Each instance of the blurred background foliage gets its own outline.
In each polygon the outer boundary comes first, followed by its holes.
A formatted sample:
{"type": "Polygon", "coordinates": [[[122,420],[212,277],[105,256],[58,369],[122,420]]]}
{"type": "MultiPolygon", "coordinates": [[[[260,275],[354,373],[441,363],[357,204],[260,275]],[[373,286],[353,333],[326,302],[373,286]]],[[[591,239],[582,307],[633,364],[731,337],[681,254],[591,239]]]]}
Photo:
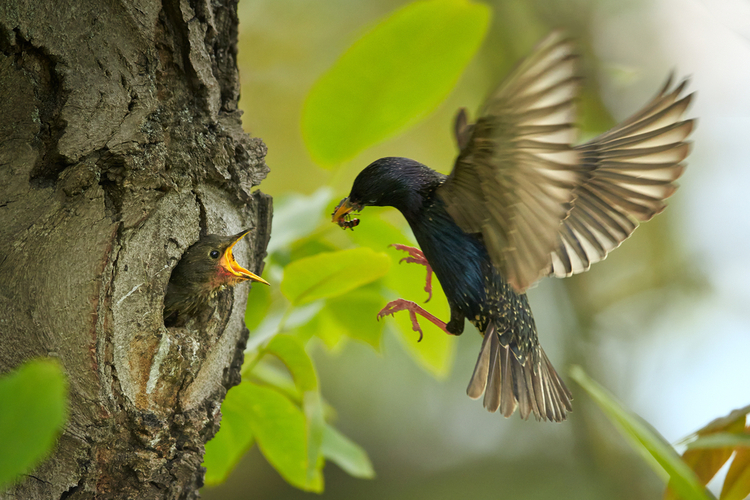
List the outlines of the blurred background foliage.
{"type": "MultiPolygon", "coordinates": [[[[362,167],[382,156],[408,156],[447,174],[456,154],[451,132],[453,115],[460,106],[474,113],[493,86],[551,29],[562,27],[579,40],[585,82],[579,113],[583,140],[627,117],[652,96],[674,68],[678,77],[692,75],[690,89],[700,91],[690,114],[701,117],[687,171],[668,211],[646,224],[594,271],[565,280],[544,280],[529,292],[544,348],[561,373],[575,363],[612,392],[625,407],[637,412],[673,444],[714,419],[748,403],[750,324],[746,305],[750,297],[748,198],[750,111],[750,43],[750,29],[737,19],[748,10],[742,0],[717,2],[553,0],[470,2],[438,0],[446,8],[465,7],[449,17],[459,20],[437,41],[425,38],[426,52],[438,42],[452,65],[434,81],[412,80],[430,95],[407,111],[412,114],[379,135],[369,129],[381,106],[377,92],[398,89],[401,82],[383,68],[382,80],[361,80],[376,107],[348,117],[329,107],[331,96],[316,88],[347,51],[357,41],[410,2],[399,0],[244,0],[240,2],[239,58],[245,128],[268,143],[271,172],[261,188],[275,198],[274,229],[264,276],[274,286],[252,289],[246,319],[251,331],[241,385],[230,391],[224,404],[222,429],[207,446],[205,499],[302,498],[306,491],[322,492],[325,498],[392,499],[517,498],[634,499],[661,497],[664,481],[627,442],[640,432],[660,439],[647,424],[621,427],[630,438],[623,438],[592,402],[597,400],[616,422],[614,397],[588,399],[573,382],[574,412],[562,426],[502,418],[466,397],[465,390],[481,339],[471,326],[461,338],[450,338],[424,321],[425,339],[418,345],[406,314],[375,321],[376,312],[394,297],[424,302],[424,267],[397,263],[404,255],[387,245],[415,242],[404,221],[395,210],[367,208],[356,231],[344,231],[330,223],[330,214],[362,167]],[[338,139],[345,143],[340,150],[323,149],[338,139]]],[[[403,76],[416,68],[399,65],[398,40],[411,32],[395,29],[386,33],[394,54],[390,69],[403,76]]],[[[445,299],[438,285],[426,308],[440,318],[449,317],[445,299]]],[[[718,496],[729,465],[709,484],[718,496]]],[[[417,28],[414,37],[429,37],[434,30],[417,28]]],[[[344,63],[343,76],[354,70],[344,63]]]]}

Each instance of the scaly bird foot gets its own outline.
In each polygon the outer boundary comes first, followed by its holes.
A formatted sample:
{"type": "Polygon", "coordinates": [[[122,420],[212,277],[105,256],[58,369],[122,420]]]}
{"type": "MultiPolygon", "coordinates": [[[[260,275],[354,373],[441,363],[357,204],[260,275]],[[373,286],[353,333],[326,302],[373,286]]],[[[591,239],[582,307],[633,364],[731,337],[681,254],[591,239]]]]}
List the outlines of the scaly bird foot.
{"type": "Polygon", "coordinates": [[[453,335],[447,329],[446,323],[440,320],[414,302],[403,299],[398,299],[387,304],[377,315],[378,320],[387,315],[394,315],[394,313],[401,311],[408,311],[412,322],[412,327],[414,331],[419,333],[419,337],[418,342],[422,340],[423,334],[416,317],[417,313],[443,330],[446,334],[453,335]]]}
{"type": "Polygon", "coordinates": [[[399,262],[415,263],[423,265],[426,267],[426,284],[424,289],[428,294],[428,298],[425,303],[430,301],[432,297],[432,277],[433,271],[429,263],[425,257],[422,251],[417,248],[399,244],[392,244],[391,246],[399,250],[409,253],[409,257],[402,258],[399,262]]]}

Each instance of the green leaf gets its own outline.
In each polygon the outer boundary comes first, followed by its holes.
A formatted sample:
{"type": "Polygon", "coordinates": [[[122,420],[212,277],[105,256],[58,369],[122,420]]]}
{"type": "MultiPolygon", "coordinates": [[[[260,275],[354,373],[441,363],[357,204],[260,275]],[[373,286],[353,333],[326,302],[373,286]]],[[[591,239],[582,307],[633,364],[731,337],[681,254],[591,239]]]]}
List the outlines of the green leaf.
{"type": "Polygon", "coordinates": [[[243,382],[236,388],[244,386],[243,393],[249,403],[248,410],[249,424],[261,451],[271,465],[292,485],[307,491],[322,492],[322,477],[308,478],[308,463],[306,425],[306,420],[302,410],[286,397],[275,390],[248,382],[243,382]]]}
{"type": "Polygon", "coordinates": [[[241,458],[251,447],[253,443],[253,436],[250,426],[251,400],[248,391],[248,384],[243,383],[229,390],[221,406],[222,417],[220,430],[216,434],[205,446],[204,465],[206,469],[205,481],[206,485],[214,485],[224,482],[241,458]]]}
{"type": "Polygon", "coordinates": [[[291,194],[274,200],[273,233],[267,249],[269,254],[288,247],[295,241],[308,235],[314,231],[323,217],[325,208],[331,196],[332,190],[328,187],[322,187],[313,194],[309,196],[297,194],[291,194]]]}
{"type": "Polygon", "coordinates": [[[355,42],[313,86],[305,103],[302,116],[303,137],[313,159],[323,165],[335,165],[354,156],[364,149],[395,134],[424,117],[443,101],[479,48],[489,25],[492,10],[486,5],[465,0],[432,0],[414,2],[396,11],[355,42]]]}
{"type": "Polygon", "coordinates": [[[277,363],[270,363],[264,359],[256,363],[253,363],[244,368],[242,374],[243,380],[258,382],[262,385],[266,385],[271,386],[283,394],[296,403],[302,405],[302,395],[287,369],[278,365],[277,363]]]}
{"type": "Polygon", "coordinates": [[[330,425],[326,425],[323,436],[322,451],[323,455],[328,459],[334,462],[346,472],[354,477],[366,479],[371,479],[375,477],[375,473],[372,465],[365,451],[359,446],[330,425]]]}
{"type": "Polygon", "coordinates": [[[267,353],[277,356],[285,365],[292,375],[295,382],[301,393],[318,390],[318,381],[316,372],[312,361],[305,350],[302,344],[293,336],[286,334],[277,334],[269,343],[265,349],[267,353]]]}
{"type": "Polygon", "coordinates": [[[359,289],[342,296],[328,300],[324,312],[334,319],[344,330],[349,337],[362,341],[370,345],[376,350],[380,351],[380,346],[384,323],[376,320],[377,314],[384,305],[383,295],[374,289],[359,289]]]}
{"type": "Polygon", "coordinates": [[[387,255],[375,252],[367,247],[354,249],[323,253],[310,257],[294,261],[285,268],[284,275],[281,285],[281,291],[293,305],[305,304],[319,299],[339,296],[384,276],[388,271],[390,260],[387,255]]]}
{"type": "Polygon", "coordinates": [[[607,416],[631,443],[635,450],[645,457],[653,458],[645,460],[663,480],[665,471],[668,476],[670,486],[682,500],[709,500],[714,498],[703,486],[695,474],[679,456],[671,445],[655,430],[638,416],[624,409],[614,396],[587,375],[581,367],[576,365],[570,369],[570,376],[586,390],[607,416]]]}
{"type": "Polygon", "coordinates": [[[50,453],[67,419],[67,400],[68,390],[67,383],[62,367],[57,361],[49,359],[39,359],[27,362],[15,371],[0,377],[0,457],[0,490],[12,483],[19,475],[29,472],[46,456],[50,453]]]}
{"type": "Polygon", "coordinates": [[[315,336],[321,339],[329,350],[337,349],[341,346],[341,342],[345,337],[347,333],[346,329],[339,323],[335,316],[331,311],[326,300],[326,306],[309,322],[301,327],[294,333],[304,341],[306,341],[315,336]]]}

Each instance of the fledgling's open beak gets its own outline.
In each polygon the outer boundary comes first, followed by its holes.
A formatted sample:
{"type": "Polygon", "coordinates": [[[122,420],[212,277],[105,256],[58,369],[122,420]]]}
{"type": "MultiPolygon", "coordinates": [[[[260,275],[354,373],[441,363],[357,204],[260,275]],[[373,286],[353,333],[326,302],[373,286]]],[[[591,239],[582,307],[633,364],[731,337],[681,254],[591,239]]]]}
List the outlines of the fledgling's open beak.
{"type": "Polygon", "coordinates": [[[270,286],[270,284],[262,278],[249,271],[238,264],[233,255],[232,249],[244,236],[250,232],[250,228],[233,236],[233,241],[224,252],[220,264],[231,273],[241,279],[250,280],[260,282],[270,286]]]}

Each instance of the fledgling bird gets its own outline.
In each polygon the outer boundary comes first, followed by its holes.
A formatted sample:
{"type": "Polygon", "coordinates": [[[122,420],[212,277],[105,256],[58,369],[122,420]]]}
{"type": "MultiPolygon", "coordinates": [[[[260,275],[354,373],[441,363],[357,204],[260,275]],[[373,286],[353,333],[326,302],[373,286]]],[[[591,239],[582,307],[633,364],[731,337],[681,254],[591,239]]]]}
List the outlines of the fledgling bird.
{"type": "Polygon", "coordinates": [[[234,257],[232,249],[250,230],[246,230],[231,236],[205,235],[185,251],[181,259],[173,270],[167,288],[164,304],[164,321],[166,326],[174,326],[182,324],[191,316],[197,313],[202,306],[217,292],[225,287],[230,287],[247,280],[256,281],[269,285],[268,282],[239,265],[234,257]]]}
{"type": "Polygon", "coordinates": [[[634,116],[587,143],[576,146],[575,101],[580,84],[575,51],[571,40],[556,32],[541,41],[527,59],[519,64],[487,100],[476,123],[470,125],[463,109],[457,115],[454,132],[460,151],[449,177],[407,158],[381,158],[364,169],[355,180],[349,196],[337,206],[332,219],[342,227],[351,227],[350,214],[367,206],[391,206],[397,208],[407,220],[422,250],[396,244],[411,255],[405,260],[426,265],[429,279],[433,269],[445,292],[452,313],[449,323],[444,323],[413,302],[400,299],[388,304],[377,317],[408,310],[415,330],[422,334],[415,315],[420,314],[450,334],[461,335],[466,318],[484,335],[480,353],[466,393],[475,400],[484,394],[484,407],[508,417],[517,409],[524,420],[532,413],[539,420],[564,421],[571,408],[572,395],[542,350],[525,291],[543,276],[565,277],[588,270],[591,264],[600,261],[630,235],[639,224],[665,209],[664,200],[675,191],[691,144],[684,142],[694,127],[694,120],[682,118],[693,94],[681,97],[686,81],[671,89],[671,76],[662,90],[634,116]]]}

